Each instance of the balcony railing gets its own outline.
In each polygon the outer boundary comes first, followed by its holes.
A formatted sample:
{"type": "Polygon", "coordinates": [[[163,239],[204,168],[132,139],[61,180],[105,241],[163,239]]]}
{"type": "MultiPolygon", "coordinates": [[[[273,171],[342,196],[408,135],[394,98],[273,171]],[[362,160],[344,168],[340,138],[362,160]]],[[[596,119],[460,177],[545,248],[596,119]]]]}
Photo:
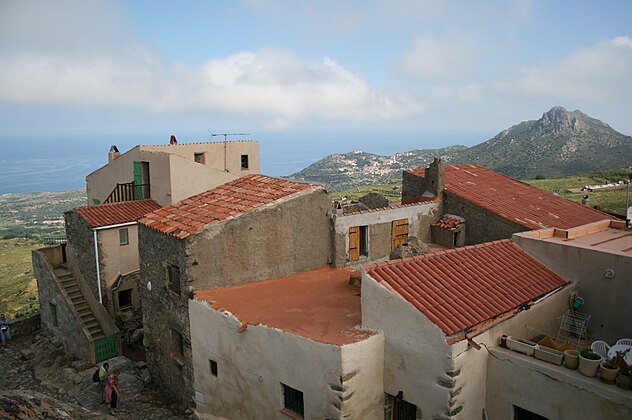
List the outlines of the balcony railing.
{"type": "Polygon", "coordinates": [[[114,189],[106,199],[103,204],[146,199],[150,198],[150,184],[135,184],[133,181],[128,183],[118,183],[114,189]]]}

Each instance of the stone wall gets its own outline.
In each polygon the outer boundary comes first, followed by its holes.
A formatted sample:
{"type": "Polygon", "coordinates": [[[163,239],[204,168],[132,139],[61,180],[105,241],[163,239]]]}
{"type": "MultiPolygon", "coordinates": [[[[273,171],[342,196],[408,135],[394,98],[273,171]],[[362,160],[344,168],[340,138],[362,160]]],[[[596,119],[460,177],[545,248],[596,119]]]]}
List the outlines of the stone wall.
{"type": "Polygon", "coordinates": [[[140,281],[140,294],[143,311],[144,339],[148,367],[154,380],[168,399],[187,405],[193,404],[193,398],[191,350],[187,287],[188,272],[190,268],[187,264],[187,258],[184,241],[141,225],[139,229],[140,281]],[[169,289],[167,269],[169,264],[179,266],[182,283],[182,292],[178,294],[169,289]],[[172,329],[182,335],[183,347],[183,354],[177,354],[172,341],[172,329]]]}
{"type": "Polygon", "coordinates": [[[117,288],[111,291],[113,304],[114,308],[112,312],[117,326],[121,332],[121,336],[124,341],[132,342],[131,336],[134,335],[138,336],[142,331],[143,326],[142,309],[140,298],[140,270],[124,276],[123,276],[117,288]],[[118,297],[118,292],[130,290],[132,303],[131,307],[121,309],[118,297]],[[139,333],[137,330],[141,330],[139,333]]]}
{"type": "Polygon", "coordinates": [[[458,196],[445,190],[443,197],[444,197],[444,213],[453,214],[464,218],[467,226],[467,233],[465,237],[465,245],[471,245],[503,239],[511,238],[513,233],[529,230],[523,226],[501,217],[458,196]]]}
{"type": "Polygon", "coordinates": [[[93,230],[81,216],[74,212],[70,211],[65,213],[65,222],[67,242],[66,252],[75,262],[82,275],[96,299],[98,300],[98,290],[96,266],[94,247],[94,237],[93,230]]]}
{"type": "Polygon", "coordinates": [[[290,275],[310,270],[328,264],[332,254],[331,220],[328,214],[331,208],[331,201],[327,191],[320,189],[294,197],[274,205],[266,206],[241,215],[233,219],[212,225],[201,232],[186,239],[188,254],[190,258],[186,277],[196,289],[204,289],[244,284],[250,282],[290,275]]]}
{"type": "Polygon", "coordinates": [[[10,332],[12,338],[17,337],[26,336],[30,336],[34,334],[40,329],[41,325],[40,312],[31,315],[13,320],[10,323],[10,332]]]}
{"type": "Polygon", "coordinates": [[[41,324],[43,329],[51,332],[62,341],[64,347],[68,352],[81,359],[94,362],[94,353],[92,341],[88,337],[87,332],[84,328],[77,313],[67,297],[62,287],[52,273],[52,268],[41,251],[35,250],[32,253],[32,259],[34,274],[37,280],[41,324]]]}
{"type": "Polygon", "coordinates": [[[408,171],[403,171],[402,176],[402,200],[418,198],[422,196],[426,190],[424,181],[423,177],[408,171]]]}

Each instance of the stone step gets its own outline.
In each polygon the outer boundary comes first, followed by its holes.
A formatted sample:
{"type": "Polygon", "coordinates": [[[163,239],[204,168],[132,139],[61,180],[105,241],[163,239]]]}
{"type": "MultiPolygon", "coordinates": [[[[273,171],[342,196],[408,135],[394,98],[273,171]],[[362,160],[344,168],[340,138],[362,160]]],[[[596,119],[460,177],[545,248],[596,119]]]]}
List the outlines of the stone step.
{"type": "Polygon", "coordinates": [[[82,318],[83,320],[85,316],[93,315],[92,314],[92,310],[91,312],[90,308],[86,305],[82,307],[78,309],[79,308],[75,308],[77,312],[82,318]]]}
{"type": "Polygon", "coordinates": [[[89,330],[95,327],[101,328],[99,322],[95,319],[93,318],[87,322],[85,320],[84,323],[85,325],[89,330]]]}
{"type": "Polygon", "coordinates": [[[72,273],[67,270],[63,268],[56,268],[58,269],[54,269],[54,273],[57,278],[60,278],[66,276],[71,276],[72,278],[72,273]]]}
{"type": "Polygon", "coordinates": [[[77,303],[73,302],[74,306],[75,306],[75,310],[79,311],[83,311],[85,309],[91,310],[90,309],[84,299],[83,302],[79,303],[77,303]]]}
{"type": "Polygon", "coordinates": [[[69,292],[67,291],[68,296],[74,301],[75,299],[79,299],[79,298],[83,299],[83,296],[80,290],[76,289],[78,290],[71,291],[69,292]]]}
{"type": "Polygon", "coordinates": [[[97,334],[91,334],[91,337],[96,340],[96,339],[105,337],[103,333],[99,333],[97,334]]]}
{"type": "Polygon", "coordinates": [[[80,293],[81,293],[81,291],[77,285],[73,283],[74,284],[69,285],[64,287],[66,291],[68,294],[77,292],[80,293]]]}
{"type": "Polygon", "coordinates": [[[95,326],[97,327],[89,328],[88,330],[91,336],[94,337],[97,335],[99,335],[103,336],[103,332],[99,326],[95,326]]]}
{"type": "Polygon", "coordinates": [[[73,277],[72,279],[67,279],[60,282],[64,288],[75,286],[77,285],[73,277]]]}

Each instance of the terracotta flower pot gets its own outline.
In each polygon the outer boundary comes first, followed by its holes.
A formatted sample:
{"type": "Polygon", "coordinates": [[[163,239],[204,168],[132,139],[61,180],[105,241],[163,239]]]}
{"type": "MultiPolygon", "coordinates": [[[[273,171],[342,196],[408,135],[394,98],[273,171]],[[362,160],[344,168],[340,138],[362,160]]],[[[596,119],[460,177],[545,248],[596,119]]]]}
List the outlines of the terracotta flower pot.
{"type": "Polygon", "coordinates": [[[619,366],[613,367],[605,362],[600,364],[599,371],[602,382],[610,384],[615,384],[616,379],[620,369],[619,366]]]}
{"type": "Polygon", "coordinates": [[[595,377],[599,369],[599,367],[603,359],[600,355],[598,359],[592,359],[584,357],[580,352],[579,359],[579,369],[582,375],[590,377],[595,377]]]}
{"type": "Polygon", "coordinates": [[[617,384],[620,388],[627,389],[632,389],[632,373],[628,373],[626,374],[620,373],[617,378],[617,384]]]}
{"type": "Polygon", "coordinates": [[[579,362],[579,352],[576,350],[565,350],[564,355],[564,363],[567,368],[572,370],[576,370],[578,368],[579,362]]]}

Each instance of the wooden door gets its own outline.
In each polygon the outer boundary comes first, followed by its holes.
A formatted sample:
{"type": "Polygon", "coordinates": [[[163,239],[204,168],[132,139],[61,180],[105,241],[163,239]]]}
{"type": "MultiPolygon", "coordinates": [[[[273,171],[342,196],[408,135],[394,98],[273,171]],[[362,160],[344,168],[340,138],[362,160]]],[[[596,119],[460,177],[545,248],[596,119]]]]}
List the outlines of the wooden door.
{"type": "Polygon", "coordinates": [[[360,226],[349,227],[349,261],[355,261],[359,260],[360,254],[360,226]]]}
{"type": "Polygon", "coordinates": [[[406,243],[408,239],[408,219],[399,219],[401,220],[396,220],[392,222],[392,246],[391,250],[393,250],[402,244],[406,243]]]}

